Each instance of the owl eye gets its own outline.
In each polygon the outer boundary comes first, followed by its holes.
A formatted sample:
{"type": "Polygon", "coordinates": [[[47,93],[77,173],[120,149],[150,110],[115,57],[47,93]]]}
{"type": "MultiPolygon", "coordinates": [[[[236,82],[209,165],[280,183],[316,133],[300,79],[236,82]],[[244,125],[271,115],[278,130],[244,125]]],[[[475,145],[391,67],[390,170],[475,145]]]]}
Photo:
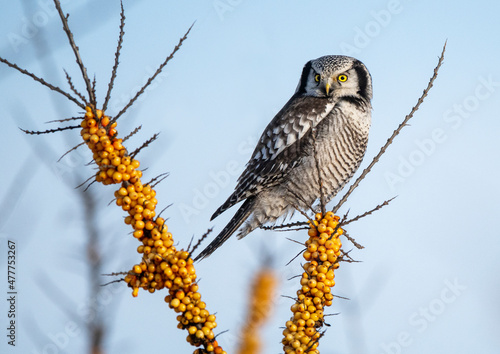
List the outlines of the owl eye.
{"type": "Polygon", "coordinates": [[[340,82],[346,82],[348,79],[347,75],[343,74],[342,74],[338,76],[337,80],[340,82]]]}
{"type": "Polygon", "coordinates": [[[315,82],[319,82],[321,78],[322,77],[318,74],[317,73],[314,77],[315,82]]]}

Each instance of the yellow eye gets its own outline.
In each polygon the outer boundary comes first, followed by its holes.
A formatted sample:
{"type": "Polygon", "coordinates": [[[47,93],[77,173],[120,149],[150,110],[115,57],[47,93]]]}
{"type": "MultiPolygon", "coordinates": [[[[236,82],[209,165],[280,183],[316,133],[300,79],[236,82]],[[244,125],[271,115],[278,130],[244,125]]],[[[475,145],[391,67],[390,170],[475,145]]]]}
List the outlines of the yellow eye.
{"type": "Polygon", "coordinates": [[[317,73],[314,77],[315,81],[318,82],[320,81],[321,76],[318,74],[317,73]]]}
{"type": "Polygon", "coordinates": [[[343,74],[342,74],[338,76],[337,80],[340,82],[346,82],[348,78],[347,75],[343,74]]]}

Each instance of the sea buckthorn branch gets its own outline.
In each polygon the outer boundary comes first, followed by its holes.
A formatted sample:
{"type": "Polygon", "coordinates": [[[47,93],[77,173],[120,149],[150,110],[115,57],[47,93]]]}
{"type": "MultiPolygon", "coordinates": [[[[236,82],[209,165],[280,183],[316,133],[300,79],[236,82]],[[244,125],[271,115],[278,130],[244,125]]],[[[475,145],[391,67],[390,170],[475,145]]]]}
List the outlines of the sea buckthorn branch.
{"type": "Polygon", "coordinates": [[[408,125],[408,122],[415,114],[433,86],[434,82],[436,79],[440,68],[443,62],[447,42],[445,41],[440,57],[426,88],[424,89],[422,94],[417,101],[416,105],[411,110],[409,114],[405,116],[405,117],[398,127],[394,131],[385,144],[381,148],[378,154],[374,157],[369,165],[365,168],[361,174],[355,181],[333,209],[335,214],[347,200],[353,191],[357,188],[360,183],[366,176],[391,144],[404,127],[408,125]]]}
{"type": "Polygon", "coordinates": [[[84,103],[83,103],[60,88],[47,82],[43,79],[28,71],[11,62],[4,58],[0,57],[0,62],[1,62],[25,75],[30,77],[34,80],[54,91],[59,93],[67,98],[81,108],[84,109],[85,107],[84,103]]]}
{"type": "MultiPolygon", "coordinates": [[[[173,57],[189,34],[191,26],[170,54],[146,83],[113,119],[106,115],[103,110],[98,110],[95,94],[96,80],[90,81],[86,70],[68,24],[68,16],[62,11],[59,0],[54,1],[85,83],[88,99],[77,91],[68,74],[67,79],[71,90],[76,94],[76,98],[31,73],[0,57],[2,62],[48,87],[64,95],[80,107],[85,108],[85,114],[79,126],[59,128],[48,131],[46,133],[81,127],[81,135],[85,143],[93,153],[93,160],[98,167],[94,182],[99,182],[105,185],[120,184],[120,188],[115,192],[116,204],[129,214],[124,221],[133,227],[133,236],[142,243],[137,250],[142,256],[142,262],[133,266],[123,280],[133,289],[132,294],[137,297],[140,287],[151,292],[165,288],[169,289],[169,294],[164,300],[178,313],[178,327],[188,331],[187,341],[198,348],[196,354],[209,353],[221,354],[225,353],[216,340],[213,330],[216,326],[215,315],[210,314],[201,298],[196,281],[196,273],[189,251],[175,249],[172,236],[163,218],[156,216],[156,193],[151,184],[141,183],[142,172],[139,168],[140,164],[127,150],[122,144],[123,140],[118,138],[116,121],[138,98],[173,57]]],[[[111,79],[106,96],[106,104],[109,99],[118,64],[118,59],[123,37],[124,16],[123,5],[120,27],[120,36],[111,79]]],[[[136,151],[148,145],[149,141],[136,151]]],[[[25,132],[35,134],[44,132],[25,132]]]]}
{"type": "Polygon", "coordinates": [[[116,77],[118,67],[119,63],[119,59],[123,42],[125,21],[125,14],[123,4],[121,0],[120,2],[121,9],[120,16],[119,37],[117,47],[115,53],[115,60],[113,66],[110,80],[108,84],[108,88],[102,108],[103,111],[106,111],[109,102],[116,77]]]}
{"type": "Polygon", "coordinates": [[[342,256],[340,236],[344,233],[339,223],[340,218],[330,211],[325,214],[317,213],[314,221],[310,222],[310,228],[308,232],[309,238],[305,243],[307,248],[303,253],[303,257],[307,261],[304,265],[300,283],[301,287],[297,292],[296,302],[291,307],[293,314],[290,320],[286,322],[286,327],[283,333],[284,337],[282,341],[285,354],[319,354],[318,345],[322,334],[321,329],[324,323],[324,309],[332,304],[333,296],[330,289],[335,285],[334,272],[338,267],[342,256]]]}
{"type": "Polygon", "coordinates": [[[82,77],[85,83],[87,92],[89,96],[89,101],[95,105],[96,101],[95,92],[91,84],[87,74],[87,70],[82,61],[78,47],[77,47],[73,37],[73,34],[69,27],[68,20],[69,15],[64,15],[61,5],[59,0],[54,0],[54,3],[60,17],[63,25],[63,29],[67,36],[70,45],[72,49],[76,59],[77,64],[81,71],[82,77]]]}
{"type": "Polygon", "coordinates": [[[251,287],[252,291],[248,308],[247,319],[241,333],[240,342],[238,354],[254,354],[262,352],[262,345],[258,330],[261,328],[269,317],[271,312],[277,280],[273,270],[268,267],[264,267],[257,274],[251,287]]]}
{"type": "Polygon", "coordinates": [[[150,184],[143,184],[141,180],[142,174],[139,161],[131,157],[119,138],[116,130],[117,122],[112,123],[110,118],[101,110],[97,110],[87,107],[86,112],[81,124],[81,135],[86,144],[92,150],[94,161],[99,169],[94,179],[104,185],[117,184],[121,185],[115,193],[116,204],[129,214],[124,221],[133,228],[133,235],[141,244],[136,251],[142,255],[140,263],[133,266],[124,279],[132,291],[133,297],[137,296],[140,288],[152,292],[166,288],[170,291],[165,300],[177,314],[178,327],[188,331],[187,341],[193,345],[202,347],[197,353],[225,353],[216,341],[213,330],[216,326],[215,315],[210,314],[201,298],[196,280],[196,272],[189,251],[175,249],[173,238],[163,218],[156,216],[157,194],[150,184]]]}

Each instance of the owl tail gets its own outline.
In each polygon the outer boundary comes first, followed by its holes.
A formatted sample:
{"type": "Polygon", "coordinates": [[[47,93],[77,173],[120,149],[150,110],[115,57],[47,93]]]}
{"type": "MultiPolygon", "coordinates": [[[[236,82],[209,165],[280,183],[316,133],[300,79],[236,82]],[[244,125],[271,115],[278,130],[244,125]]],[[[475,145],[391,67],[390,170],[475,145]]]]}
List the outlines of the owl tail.
{"type": "Polygon", "coordinates": [[[251,197],[246,200],[223,230],[220,233],[194,260],[196,261],[207,257],[210,255],[226,241],[230,238],[230,237],[243,223],[249,216],[252,212],[256,199],[255,197],[251,197]]]}

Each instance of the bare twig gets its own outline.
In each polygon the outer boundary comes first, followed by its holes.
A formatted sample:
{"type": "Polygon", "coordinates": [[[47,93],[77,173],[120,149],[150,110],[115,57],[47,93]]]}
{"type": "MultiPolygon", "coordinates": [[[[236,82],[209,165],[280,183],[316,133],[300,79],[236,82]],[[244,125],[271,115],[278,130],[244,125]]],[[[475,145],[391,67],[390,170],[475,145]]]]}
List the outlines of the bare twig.
{"type": "MultiPolygon", "coordinates": [[[[93,97],[96,97],[96,78],[95,73],[93,78],[92,85],[92,91],[93,97]]],[[[95,102],[94,104],[96,105],[97,103],[95,102]]]]}
{"type": "Polygon", "coordinates": [[[156,178],[158,179],[153,183],[151,183],[151,187],[153,188],[164,180],[169,176],[169,173],[165,173],[161,174],[161,175],[156,178]],[[158,178],[159,177],[161,176],[161,178],[158,178]]]}
{"type": "Polygon", "coordinates": [[[157,217],[160,217],[163,212],[173,205],[173,203],[170,204],[165,207],[158,213],[157,217]]]}
{"type": "Polygon", "coordinates": [[[156,182],[160,177],[161,179],[160,181],[169,176],[169,173],[168,172],[164,173],[163,173],[153,178],[148,182],[143,185],[151,185],[152,189],[156,184],[152,184],[154,183],[158,183],[160,182],[156,182]]]}
{"type": "Polygon", "coordinates": [[[287,263],[286,266],[287,266],[294,260],[298,257],[304,252],[305,252],[306,248],[302,250],[287,263]]]}
{"type": "Polygon", "coordinates": [[[78,91],[76,89],[73,84],[71,77],[69,75],[66,70],[63,69],[64,72],[69,85],[71,90],[84,102],[87,107],[88,105],[88,103],[85,97],[78,91]]]}
{"type": "Polygon", "coordinates": [[[31,131],[20,128],[19,129],[25,133],[31,135],[38,135],[52,133],[57,132],[74,129],[81,128],[81,126],[79,125],[77,126],[73,126],[63,127],[52,129],[47,130],[43,131],[31,131]]]}
{"type": "Polygon", "coordinates": [[[279,225],[265,226],[260,226],[261,229],[266,230],[276,230],[285,228],[289,228],[299,226],[305,226],[309,224],[306,222],[299,221],[297,222],[279,225]]]}
{"type": "Polygon", "coordinates": [[[188,247],[188,252],[191,254],[193,254],[195,251],[200,245],[207,236],[212,232],[213,228],[209,228],[202,236],[194,246],[192,250],[190,252],[188,247]]]}
{"type": "Polygon", "coordinates": [[[87,185],[87,187],[82,191],[85,192],[90,188],[90,186],[97,182],[95,179],[91,182],[91,183],[87,185]]]}
{"type": "Polygon", "coordinates": [[[60,123],[75,120],[82,120],[82,117],[72,117],[68,118],[55,120],[48,121],[44,123],[46,124],[53,123],[60,123]]]}
{"type": "Polygon", "coordinates": [[[124,278],[120,279],[119,279],[107,282],[108,283],[100,284],[101,288],[102,287],[110,285],[114,283],[120,283],[125,280],[124,279],[124,278]]]}
{"type": "Polygon", "coordinates": [[[81,187],[91,180],[94,179],[95,179],[95,175],[92,175],[79,185],[74,188],[75,189],[77,189],[81,187]]]}
{"type": "Polygon", "coordinates": [[[345,251],[341,250],[342,254],[338,259],[340,263],[342,260],[343,262],[352,263],[360,263],[360,261],[355,260],[348,254],[353,250],[345,251]]]}
{"type": "Polygon", "coordinates": [[[142,127],[142,125],[141,125],[137,127],[131,132],[126,136],[123,138],[122,142],[124,142],[137,133],[142,127]]]}
{"type": "Polygon", "coordinates": [[[130,152],[130,157],[133,158],[144,148],[148,146],[151,143],[156,140],[159,135],[159,133],[155,133],[152,137],[143,143],[140,147],[136,149],[131,153],[130,152]]]}
{"type": "Polygon", "coordinates": [[[297,228],[281,229],[273,230],[276,232],[288,232],[293,231],[308,230],[311,228],[309,227],[299,227],[297,228]]]}
{"type": "Polygon", "coordinates": [[[362,244],[357,243],[355,239],[348,235],[347,232],[346,233],[344,229],[343,237],[344,235],[355,247],[359,249],[363,249],[365,247],[361,245],[362,244]]]}
{"type": "Polygon", "coordinates": [[[62,155],[57,161],[58,162],[60,162],[62,158],[68,154],[69,153],[75,150],[79,147],[84,145],[86,143],[84,142],[83,142],[79,144],[69,150],[62,155]]]}
{"type": "Polygon", "coordinates": [[[4,63],[10,67],[15,69],[23,74],[28,76],[32,78],[34,80],[38,82],[52,90],[57,92],[63,95],[83,109],[85,109],[85,105],[72,96],[68,93],[62,90],[62,89],[47,82],[43,79],[26,70],[21,68],[15,64],[10,62],[9,61],[5,59],[0,57],[0,62],[4,63]]]}
{"type": "Polygon", "coordinates": [[[90,103],[96,106],[96,99],[93,91],[92,86],[87,74],[87,71],[84,65],[79,52],[79,48],[77,47],[75,42],[71,31],[68,24],[68,20],[69,15],[65,16],[62,10],[61,5],[59,0],[54,0],[54,3],[61,19],[63,26],[64,31],[68,38],[70,45],[73,50],[77,63],[81,71],[83,79],[85,83],[87,91],[89,95],[89,99],[90,103]]]}
{"type": "Polygon", "coordinates": [[[389,199],[378,205],[374,208],[368,211],[349,220],[344,222],[342,222],[342,226],[344,226],[348,224],[363,218],[367,216],[372,214],[374,212],[379,210],[383,207],[388,205],[391,201],[395,199],[397,197],[392,197],[394,198],[389,199]]]}
{"type": "Polygon", "coordinates": [[[287,237],[286,239],[294,243],[296,243],[302,246],[304,246],[304,243],[287,237]]]}
{"type": "Polygon", "coordinates": [[[320,195],[320,204],[321,212],[324,216],[325,214],[325,202],[323,186],[323,181],[321,176],[321,172],[316,146],[317,148],[316,139],[316,131],[313,127],[311,133],[311,134],[313,142],[313,155],[315,163],[315,165],[318,175],[318,184],[320,195]]]}
{"type": "Polygon", "coordinates": [[[113,88],[115,77],[116,79],[117,70],[119,63],[119,59],[123,41],[124,33],[125,17],[123,5],[122,1],[120,1],[121,9],[121,13],[120,28],[119,26],[120,31],[119,36],[118,43],[115,54],[115,59],[110,80],[108,87],[107,93],[105,98],[102,110],[106,111],[111,96],[111,92],[113,88]]]}
{"type": "Polygon", "coordinates": [[[189,28],[182,38],[181,38],[176,46],[172,52],[158,68],[155,73],[151,76],[140,90],[136,94],[127,104],[111,121],[113,124],[119,117],[125,113],[127,109],[131,107],[132,105],[145,90],[160,73],[167,64],[173,57],[176,52],[178,51],[194,25],[194,22],[189,28]]]}
{"type": "Polygon", "coordinates": [[[426,88],[423,92],[417,103],[399,126],[393,133],[389,138],[384,146],[380,150],[378,154],[374,157],[372,161],[367,168],[364,169],[362,173],[350,188],[347,192],[332,210],[335,214],[342,205],[343,205],[351,193],[356,189],[359,184],[371,170],[374,165],[378,162],[380,158],[385,152],[388,147],[393,141],[394,139],[407,124],[408,122],[413,116],[423,102],[428,93],[432,87],[434,82],[437,77],[439,69],[441,66],[444,59],[444,55],[446,47],[446,41],[445,43],[442,52],[439,58],[438,63],[434,70],[433,74],[426,88]]]}

